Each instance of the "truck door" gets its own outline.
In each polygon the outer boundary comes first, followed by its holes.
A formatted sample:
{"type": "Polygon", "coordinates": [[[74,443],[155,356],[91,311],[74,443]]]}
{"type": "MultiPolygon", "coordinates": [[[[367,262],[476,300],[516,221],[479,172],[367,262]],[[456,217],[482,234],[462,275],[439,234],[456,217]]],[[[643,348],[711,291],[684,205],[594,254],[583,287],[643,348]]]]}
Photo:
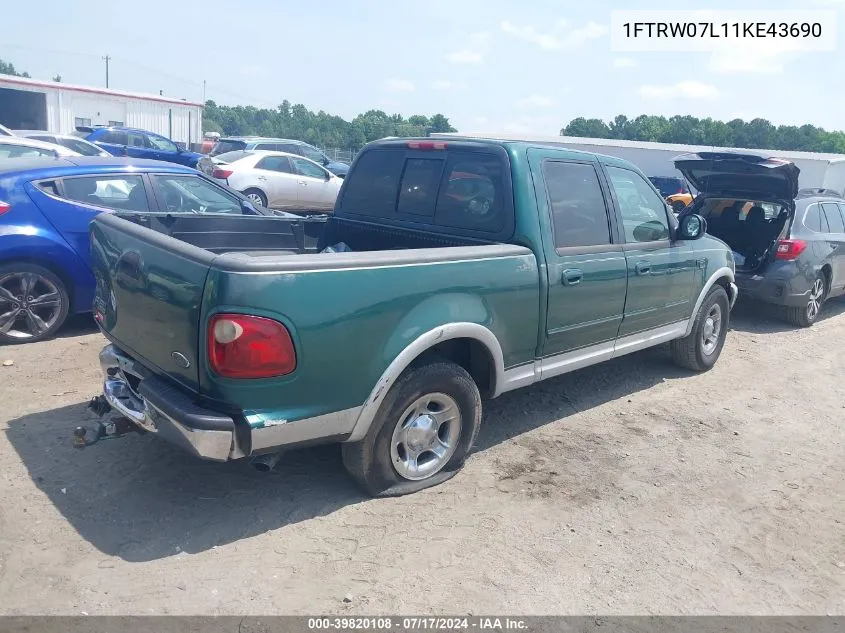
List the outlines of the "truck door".
{"type": "MultiPolygon", "coordinates": [[[[544,345],[542,350],[543,372],[555,373],[578,362],[579,353],[568,354],[580,349],[595,346],[592,351],[610,358],[613,352],[613,344],[623,317],[627,280],[626,260],[609,209],[609,194],[599,175],[599,164],[586,160],[569,160],[541,150],[529,150],[528,155],[533,176],[548,271],[548,297],[544,345]]],[[[593,360],[596,356],[584,350],[593,360]]]]}
{"type": "Polygon", "coordinates": [[[628,264],[628,287],[623,320],[619,332],[620,337],[679,322],[689,318],[695,298],[694,290],[701,285],[696,283],[695,276],[703,272],[703,266],[694,256],[690,241],[672,242],[667,205],[648,182],[637,172],[623,167],[604,165],[619,214],[617,218],[628,264]]]}

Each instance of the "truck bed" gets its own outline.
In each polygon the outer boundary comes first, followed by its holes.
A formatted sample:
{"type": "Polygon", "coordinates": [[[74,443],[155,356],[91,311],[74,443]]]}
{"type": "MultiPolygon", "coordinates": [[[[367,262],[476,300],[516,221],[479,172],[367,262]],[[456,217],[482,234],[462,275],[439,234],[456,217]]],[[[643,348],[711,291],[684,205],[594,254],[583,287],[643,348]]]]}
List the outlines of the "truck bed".
{"type": "Polygon", "coordinates": [[[318,253],[328,246],[342,242],[356,252],[451,247],[490,244],[491,242],[458,238],[449,238],[424,232],[387,227],[358,221],[322,216],[295,219],[269,216],[167,215],[138,213],[134,214],[120,214],[120,218],[216,254],[237,253],[252,257],[286,256],[318,253]]]}

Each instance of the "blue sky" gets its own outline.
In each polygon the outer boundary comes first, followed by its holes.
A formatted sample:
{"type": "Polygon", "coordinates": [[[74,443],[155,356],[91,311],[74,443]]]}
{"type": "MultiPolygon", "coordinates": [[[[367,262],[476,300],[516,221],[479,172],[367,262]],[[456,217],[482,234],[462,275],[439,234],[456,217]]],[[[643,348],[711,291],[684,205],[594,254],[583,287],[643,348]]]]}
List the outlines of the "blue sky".
{"type": "MultiPolygon", "coordinates": [[[[349,118],[372,107],[406,115],[444,113],[460,131],[557,133],[561,126],[578,115],[608,119],[618,114],[689,114],[723,119],[764,117],[777,124],[815,124],[830,129],[845,129],[845,77],[841,45],[836,52],[787,53],[773,49],[756,54],[720,55],[706,52],[666,53],[613,53],[608,33],[611,9],[633,8],[629,2],[557,0],[437,0],[393,2],[370,0],[307,2],[248,0],[235,1],[151,0],[135,4],[96,1],[62,2],[53,0],[6,5],[0,57],[36,78],[49,79],[58,72],[67,83],[104,86],[104,55],[111,55],[110,87],[201,100],[206,79],[206,96],[220,103],[274,107],[284,99],[349,118]]],[[[836,9],[838,30],[844,34],[845,0],[696,2],[656,1],[639,9],[836,9]]]]}

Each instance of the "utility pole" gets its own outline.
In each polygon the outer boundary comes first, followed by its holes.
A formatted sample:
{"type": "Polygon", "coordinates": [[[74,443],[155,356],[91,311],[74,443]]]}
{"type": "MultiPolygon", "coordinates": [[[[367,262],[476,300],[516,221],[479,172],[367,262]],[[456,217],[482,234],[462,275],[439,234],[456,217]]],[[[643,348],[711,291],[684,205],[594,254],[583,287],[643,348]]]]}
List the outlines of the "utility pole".
{"type": "Polygon", "coordinates": [[[203,106],[206,102],[206,81],[204,78],[203,83],[203,101],[202,99],[203,106]]]}
{"type": "Polygon", "coordinates": [[[110,87],[109,86],[109,62],[111,58],[108,54],[101,59],[105,60],[106,68],[106,88],[110,87]]]}

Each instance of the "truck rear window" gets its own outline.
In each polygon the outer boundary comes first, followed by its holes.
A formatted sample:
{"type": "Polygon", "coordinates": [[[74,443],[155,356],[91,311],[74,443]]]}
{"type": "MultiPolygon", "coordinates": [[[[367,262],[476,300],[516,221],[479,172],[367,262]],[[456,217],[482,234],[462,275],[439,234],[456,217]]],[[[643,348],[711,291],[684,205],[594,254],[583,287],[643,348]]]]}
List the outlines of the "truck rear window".
{"type": "Polygon", "coordinates": [[[386,148],[367,151],[359,157],[352,174],[348,179],[338,208],[345,214],[391,219],[403,224],[416,223],[431,229],[458,229],[460,233],[498,234],[511,229],[513,220],[512,201],[509,184],[510,175],[504,159],[496,153],[464,150],[432,151],[410,151],[403,148],[386,148]]]}

